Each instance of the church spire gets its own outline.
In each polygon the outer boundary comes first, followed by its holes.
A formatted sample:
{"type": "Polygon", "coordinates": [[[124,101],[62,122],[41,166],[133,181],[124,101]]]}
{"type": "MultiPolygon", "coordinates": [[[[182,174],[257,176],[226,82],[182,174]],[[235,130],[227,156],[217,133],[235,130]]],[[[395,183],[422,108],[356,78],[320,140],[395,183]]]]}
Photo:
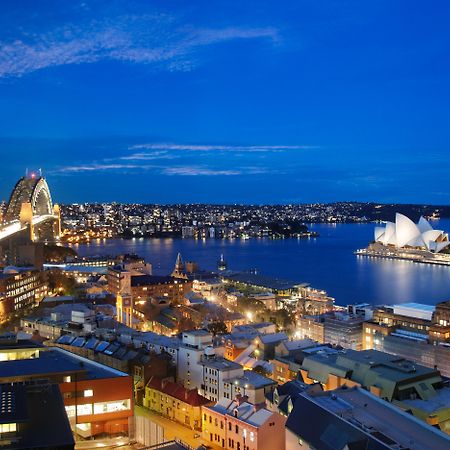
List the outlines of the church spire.
{"type": "Polygon", "coordinates": [[[184,265],[182,260],[181,253],[178,253],[177,256],[173,272],[172,272],[171,276],[177,278],[187,278],[187,277],[184,270],[184,265]]]}

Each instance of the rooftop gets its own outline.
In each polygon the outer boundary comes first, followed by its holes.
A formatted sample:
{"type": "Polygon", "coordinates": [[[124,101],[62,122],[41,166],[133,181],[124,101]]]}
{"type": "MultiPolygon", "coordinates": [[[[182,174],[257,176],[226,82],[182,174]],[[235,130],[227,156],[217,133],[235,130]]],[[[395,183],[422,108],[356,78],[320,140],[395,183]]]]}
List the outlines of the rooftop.
{"type": "Polygon", "coordinates": [[[272,417],[274,413],[264,408],[255,408],[255,406],[247,402],[244,402],[240,404],[238,402],[222,399],[214,405],[205,407],[226,416],[235,417],[241,421],[255,427],[259,427],[262,425],[272,417]]]}
{"type": "Polygon", "coordinates": [[[135,275],[131,277],[131,286],[136,287],[152,285],[167,284],[177,283],[179,284],[188,282],[188,280],[184,279],[175,278],[170,276],[143,275],[135,275]]]}
{"type": "Polygon", "coordinates": [[[230,382],[243,386],[248,385],[253,387],[257,389],[263,387],[277,384],[277,382],[258,373],[254,371],[250,370],[244,370],[244,375],[240,377],[235,378],[230,382]]]}
{"type": "MultiPolygon", "coordinates": [[[[0,380],[5,379],[28,377],[36,377],[54,374],[85,372],[87,379],[93,379],[111,378],[122,376],[127,376],[127,374],[117,370],[82,357],[62,349],[56,347],[48,348],[41,348],[38,358],[4,361],[0,361],[0,380]]],[[[20,348],[27,348],[27,346],[23,346],[20,348]]]]}
{"type": "Polygon", "coordinates": [[[221,371],[227,371],[239,369],[243,369],[241,365],[235,362],[226,359],[222,357],[213,356],[215,357],[204,358],[198,363],[202,366],[212,368],[221,371]]]}
{"type": "Polygon", "coordinates": [[[235,273],[237,274],[228,275],[226,278],[232,281],[245,284],[262,287],[267,289],[280,290],[286,290],[293,289],[300,285],[300,283],[298,283],[278,278],[261,275],[257,274],[249,273],[235,273]]]}
{"type": "Polygon", "coordinates": [[[403,448],[413,450],[429,450],[450,448],[450,437],[392,405],[359,388],[351,388],[332,391],[301,394],[295,403],[294,408],[286,423],[286,427],[314,447],[326,450],[337,450],[345,448],[361,448],[382,449],[403,448]],[[352,443],[354,447],[345,446],[352,443]]]}
{"type": "Polygon", "coordinates": [[[0,389],[0,423],[18,423],[17,430],[8,444],[8,450],[26,450],[32,448],[38,449],[45,448],[73,448],[74,442],[62,399],[58,386],[49,384],[32,385],[12,384],[1,384],[0,389]]]}
{"type": "Polygon", "coordinates": [[[160,378],[154,377],[151,377],[146,386],[147,387],[157,390],[188,404],[192,406],[201,406],[206,404],[211,403],[210,400],[204,397],[199,394],[197,388],[187,389],[181,385],[170,381],[165,381],[160,378]]]}

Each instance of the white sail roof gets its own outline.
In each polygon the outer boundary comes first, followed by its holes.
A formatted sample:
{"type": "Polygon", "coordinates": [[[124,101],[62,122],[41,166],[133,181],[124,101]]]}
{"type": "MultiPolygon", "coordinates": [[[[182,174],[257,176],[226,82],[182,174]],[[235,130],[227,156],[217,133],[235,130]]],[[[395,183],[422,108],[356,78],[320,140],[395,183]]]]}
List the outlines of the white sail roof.
{"type": "Polygon", "coordinates": [[[379,227],[375,227],[375,241],[387,245],[392,245],[398,248],[406,247],[416,247],[425,248],[430,251],[439,252],[450,244],[447,234],[440,230],[434,230],[425,218],[420,217],[419,222],[416,224],[406,216],[397,212],[395,218],[395,223],[387,222],[385,228],[379,227]]]}

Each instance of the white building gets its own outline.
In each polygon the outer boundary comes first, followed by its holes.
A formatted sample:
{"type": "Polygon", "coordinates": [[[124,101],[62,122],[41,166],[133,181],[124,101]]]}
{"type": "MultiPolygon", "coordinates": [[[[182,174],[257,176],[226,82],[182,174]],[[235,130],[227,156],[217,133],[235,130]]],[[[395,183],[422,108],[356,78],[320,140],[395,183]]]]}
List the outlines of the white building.
{"type": "Polygon", "coordinates": [[[409,247],[420,248],[437,253],[441,251],[450,244],[448,234],[440,230],[434,230],[425,218],[420,217],[419,222],[416,224],[403,214],[396,213],[395,219],[395,223],[391,222],[386,222],[386,227],[376,227],[374,233],[375,241],[384,245],[390,245],[399,248],[409,247]]]}

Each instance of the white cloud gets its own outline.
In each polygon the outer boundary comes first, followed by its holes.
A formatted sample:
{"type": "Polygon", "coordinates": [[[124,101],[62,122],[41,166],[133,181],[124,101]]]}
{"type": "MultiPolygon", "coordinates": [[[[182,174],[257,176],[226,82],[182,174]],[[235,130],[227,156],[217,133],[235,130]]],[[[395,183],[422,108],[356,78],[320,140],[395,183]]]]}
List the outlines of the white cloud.
{"type": "Polygon", "coordinates": [[[79,173],[83,172],[104,171],[112,170],[131,169],[141,169],[146,167],[149,168],[148,166],[143,166],[135,164],[108,164],[94,163],[92,164],[78,165],[70,166],[66,166],[58,168],[52,171],[52,173],[79,173]]]}
{"type": "Polygon", "coordinates": [[[239,170],[214,169],[202,167],[190,166],[185,166],[183,167],[172,167],[164,169],[163,173],[167,175],[190,176],[233,176],[240,175],[243,173],[239,170]]]}
{"type": "Polygon", "coordinates": [[[305,150],[319,148],[314,146],[300,145],[263,145],[259,146],[255,145],[248,146],[232,145],[205,145],[201,144],[199,145],[163,143],[146,143],[134,145],[129,147],[130,150],[164,150],[195,151],[236,151],[259,152],[270,152],[288,150],[305,150]]]}
{"type": "Polygon", "coordinates": [[[176,159],[177,157],[176,155],[170,154],[166,151],[156,151],[152,152],[142,152],[134,153],[130,155],[124,156],[119,157],[118,159],[123,160],[140,161],[155,160],[159,160],[176,159]]]}
{"type": "Polygon", "coordinates": [[[0,77],[19,76],[45,68],[67,65],[92,63],[104,60],[113,60],[134,63],[152,64],[157,68],[167,70],[189,70],[196,64],[194,56],[197,49],[222,42],[240,39],[264,39],[274,42],[278,40],[278,31],[273,28],[230,27],[218,29],[198,29],[179,25],[174,19],[165,15],[120,16],[113,20],[93,21],[87,24],[78,25],[68,24],[62,27],[45,32],[22,35],[13,41],[0,41],[0,77]]]}

